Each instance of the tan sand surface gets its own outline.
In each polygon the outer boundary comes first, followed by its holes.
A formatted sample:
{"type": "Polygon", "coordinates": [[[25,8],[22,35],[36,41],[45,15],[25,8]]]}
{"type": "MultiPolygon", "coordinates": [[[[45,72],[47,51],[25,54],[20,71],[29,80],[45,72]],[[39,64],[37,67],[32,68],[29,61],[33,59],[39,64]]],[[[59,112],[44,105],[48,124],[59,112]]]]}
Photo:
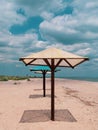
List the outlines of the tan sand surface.
{"type": "Polygon", "coordinates": [[[25,80],[21,81],[12,81],[0,82],[0,130],[98,130],[98,82],[78,81],[79,80],[58,79],[55,80],[55,108],[57,113],[56,114],[59,118],[59,120],[56,116],[56,121],[51,121],[50,118],[50,112],[51,100],[50,96],[51,90],[50,92],[51,86],[50,80],[49,77],[46,81],[46,97],[43,97],[43,91],[42,89],[43,87],[41,78],[34,78],[29,81],[25,80]]]}

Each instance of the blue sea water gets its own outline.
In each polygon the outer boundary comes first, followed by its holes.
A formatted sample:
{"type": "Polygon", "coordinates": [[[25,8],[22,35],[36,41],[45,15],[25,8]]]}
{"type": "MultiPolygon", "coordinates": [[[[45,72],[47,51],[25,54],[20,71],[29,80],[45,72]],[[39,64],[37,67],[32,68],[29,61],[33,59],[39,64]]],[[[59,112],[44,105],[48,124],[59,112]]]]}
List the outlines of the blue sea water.
{"type": "Polygon", "coordinates": [[[98,77],[58,77],[61,78],[74,80],[81,80],[85,81],[98,82],[98,77]]]}

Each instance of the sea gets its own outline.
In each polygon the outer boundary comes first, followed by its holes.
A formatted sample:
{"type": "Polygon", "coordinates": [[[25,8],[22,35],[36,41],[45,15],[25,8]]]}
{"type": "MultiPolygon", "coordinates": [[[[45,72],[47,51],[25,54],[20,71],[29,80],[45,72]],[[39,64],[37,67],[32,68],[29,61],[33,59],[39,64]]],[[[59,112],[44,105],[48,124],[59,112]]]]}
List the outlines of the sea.
{"type": "Polygon", "coordinates": [[[76,80],[80,80],[85,81],[98,82],[98,77],[56,77],[59,78],[67,79],[76,80]]]}

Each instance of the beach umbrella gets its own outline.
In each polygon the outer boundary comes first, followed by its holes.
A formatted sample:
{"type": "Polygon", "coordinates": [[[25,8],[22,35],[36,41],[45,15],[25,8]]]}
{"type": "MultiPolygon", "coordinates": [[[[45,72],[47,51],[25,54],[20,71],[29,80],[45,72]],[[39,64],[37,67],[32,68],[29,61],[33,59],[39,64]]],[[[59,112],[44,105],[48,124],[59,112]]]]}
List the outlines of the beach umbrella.
{"type": "MultiPolygon", "coordinates": [[[[46,87],[45,82],[46,84],[46,79],[45,78],[47,73],[50,74],[51,74],[51,70],[49,66],[35,66],[31,69],[29,70],[31,71],[35,71],[35,73],[42,74],[43,76],[43,97],[47,96],[46,95],[46,87]]],[[[60,71],[56,69],[55,72],[60,71]]]]}
{"type": "Polygon", "coordinates": [[[51,120],[54,121],[55,119],[55,101],[54,103],[55,99],[54,101],[55,88],[54,85],[55,87],[54,77],[55,79],[54,72],[56,68],[56,67],[60,66],[61,67],[69,67],[73,68],[85,61],[89,59],[86,57],[79,56],[65,51],[55,48],[48,48],[48,49],[38,52],[30,54],[29,56],[20,58],[20,61],[24,61],[22,62],[26,65],[45,65],[50,67],[51,71],[51,120]]]}

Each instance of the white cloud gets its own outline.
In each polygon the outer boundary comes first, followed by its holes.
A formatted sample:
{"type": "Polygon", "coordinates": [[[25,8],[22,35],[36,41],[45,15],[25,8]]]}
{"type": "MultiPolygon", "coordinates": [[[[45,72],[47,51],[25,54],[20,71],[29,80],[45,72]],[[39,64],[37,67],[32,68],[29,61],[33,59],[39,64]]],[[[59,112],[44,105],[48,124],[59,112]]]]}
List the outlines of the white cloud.
{"type": "Polygon", "coordinates": [[[50,0],[52,1],[40,0],[36,1],[32,0],[27,1],[27,0],[7,0],[1,0],[0,3],[0,51],[1,51],[0,53],[2,57],[0,59],[3,60],[6,56],[10,59],[12,59],[21,55],[28,54],[30,51],[35,50],[38,48],[41,49],[46,47],[47,43],[40,40],[39,42],[37,33],[34,32],[34,30],[27,31],[25,34],[19,35],[14,35],[9,32],[9,29],[12,25],[17,24],[21,24],[30,16],[34,16],[39,15],[48,20],[50,20],[53,16],[54,15],[53,12],[56,12],[63,9],[65,5],[62,0],[50,0]],[[25,15],[24,15],[17,13],[17,9],[18,10],[20,9],[24,10],[25,15]]]}
{"type": "Polygon", "coordinates": [[[73,13],[69,15],[69,14],[67,15],[57,16],[53,18],[49,21],[43,21],[40,25],[40,29],[43,37],[50,41],[60,42],[60,41],[65,44],[74,44],[78,42],[84,43],[82,42],[87,42],[91,43],[95,41],[93,40],[98,40],[98,15],[97,17],[98,12],[98,8],[96,8],[97,1],[93,1],[93,3],[91,0],[87,1],[82,1],[78,0],[80,1],[73,1],[73,3],[71,4],[73,7],[73,13]],[[89,9],[86,8],[87,4],[89,7],[89,9]],[[92,11],[92,6],[95,7],[92,11]]]}
{"type": "Polygon", "coordinates": [[[85,49],[80,49],[80,50],[76,52],[76,54],[81,55],[87,55],[93,50],[91,48],[87,48],[85,49]]]}
{"type": "Polygon", "coordinates": [[[24,16],[20,15],[17,14],[16,11],[15,5],[12,3],[7,1],[1,0],[0,3],[0,31],[4,30],[5,28],[7,30],[11,25],[16,24],[20,24],[24,21],[26,20],[24,16]]]}
{"type": "Polygon", "coordinates": [[[31,30],[26,33],[21,35],[13,35],[6,31],[3,34],[3,31],[0,35],[1,35],[0,40],[1,43],[0,44],[3,44],[0,47],[0,61],[4,63],[6,62],[7,63],[18,62],[16,61],[20,58],[18,57],[26,56],[33,52],[33,51],[45,49],[48,44],[48,42],[47,41],[43,41],[39,40],[41,41],[38,40],[38,35],[33,31],[35,30],[31,30]],[[7,58],[5,61],[6,56],[7,58]]]}
{"type": "Polygon", "coordinates": [[[49,44],[47,42],[41,41],[37,41],[37,43],[35,45],[36,48],[47,48],[45,47],[49,44]]]}
{"type": "Polygon", "coordinates": [[[84,1],[78,0],[74,1],[70,4],[68,5],[73,7],[73,11],[72,14],[68,14],[68,15],[63,13],[62,15],[55,15],[56,12],[62,11],[66,8],[67,4],[66,0],[65,1],[61,0],[49,0],[51,1],[43,0],[14,0],[1,0],[0,5],[0,43],[1,45],[0,50],[6,52],[5,55],[2,52],[1,54],[2,57],[0,59],[2,60],[3,55],[5,56],[9,56],[10,59],[17,56],[17,57],[28,54],[33,51],[38,50],[39,50],[52,46],[63,49],[67,51],[71,51],[82,55],[88,55],[92,54],[97,55],[98,49],[97,44],[95,47],[95,42],[96,40],[96,44],[98,40],[98,18],[97,13],[98,15],[98,10],[97,6],[98,4],[98,0],[87,0],[89,1],[83,0],[84,1]],[[46,40],[47,41],[42,41],[38,39],[38,37],[37,33],[33,30],[31,30],[22,35],[12,35],[9,31],[8,29],[14,24],[21,24],[30,16],[37,16],[39,15],[45,19],[40,25],[40,31],[42,38],[46,40]],[[24,10],[25,16],[16,13],[16,11],[21,8],[24,10]],[[15,54],[11,57],[10,56],[11,54],[15,54]]]}
{"type": "Polygon", "coordinates": [[[29,1],[25,0],[15,0],[15,4],[19,5],[18,6],[19,8],[19,6],[23,8],[24,8],[26,14],[29,15],[39,15],[45,11],[48,12],[56,12],[65,8],[66,4],[67,3],[62,0],[52,0],[48,1],[44,0],[35,0],[37,1],[33,0],[27,0],[29,1]]]}
{"type": "MultiPolygon", "coordinates": [[[[36,42],[37,44],[38,38],[38,37],[36,33],[29,33],[21,35],[13,35],[8,32],[4,32],[6,33],[1,33],[0,42],[1,46],[0,47],[0,54],[1,56],[0,61],[3,61],[1,62],[5,61],[5,57],[6,57],[11,60],[9,60],[10,61],[12,61],[12,58],[14,62],[16,59],[17,58],[21,57],[20,56],[28,54],[29,53],[25,50],[28,49],[28,50],[31,49],[32,46],[35,46],[36,42]]],[[[32,51],[34,49],[33,47],[32,51]]],[[[8,62],[8,59],[7,61],[8,62]]]]}
{"type": "Polygon", "coordinates": [[[98,62],[98,58],[96,58],[93,60],[98,62]]]}
{"type": "Polygon", "coordinates": [[[10,33],[6,31],[5,32],[1,32],[0,34],[1,34],[0,40],[1,42],[5,42],[7,44],[5,45],[17,47],[20,46],[25,46],[27,43],[27,47],[28,45],[29,47],[28,42],[32,42],[37,40],[38,38],[37,34],[35,33],[27,33],[20,35],[13,35],[10,33]]]}
{"type": "Polygon", "coordinates": [[[42,17],[46,20],[51,20],[53,18],[54,14],[49,12],[44,11],[44,12],[41,13],[41,17],[42,17]]]}

